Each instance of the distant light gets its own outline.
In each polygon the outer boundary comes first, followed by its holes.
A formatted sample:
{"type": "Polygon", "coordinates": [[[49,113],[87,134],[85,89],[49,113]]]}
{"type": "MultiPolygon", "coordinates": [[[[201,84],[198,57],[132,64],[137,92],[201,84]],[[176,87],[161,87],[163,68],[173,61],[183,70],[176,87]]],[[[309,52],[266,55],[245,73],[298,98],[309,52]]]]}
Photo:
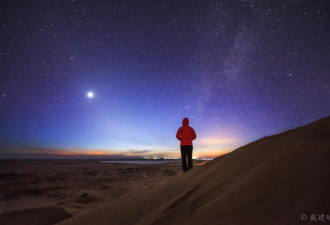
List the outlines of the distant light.
{"type": "Polygon", "coordinates": [[[87,93],[87,97],[90,98],[90,99],[94,97],[94,93],[90,91],[90,92],[87,93]]]}

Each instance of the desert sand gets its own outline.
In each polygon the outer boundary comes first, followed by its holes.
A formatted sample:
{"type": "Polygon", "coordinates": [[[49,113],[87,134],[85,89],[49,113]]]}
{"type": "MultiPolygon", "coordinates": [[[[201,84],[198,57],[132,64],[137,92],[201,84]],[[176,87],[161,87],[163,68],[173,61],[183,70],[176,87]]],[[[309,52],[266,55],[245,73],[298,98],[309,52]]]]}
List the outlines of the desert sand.
{"type": "Polygon", "coordinates": [[[111,225],[184,224],[279,224],[319,224],[330,223],[330,220],[316,222],[310,221],[310,215],[330,215],[330,191],[330,116],[301,128],[293,129],[277,135],[266,137],[242,147],[184,173],[181,172],[180,165],[136,165],[132,168],[125,165],[117,165],[104,169],[104,165],[94,164],[79,165],[69,164],[59,166],[55,164],[48,165],[46,171],[40,171],[46,166],[36,166],[25,171],[19,171],[21,167],[9,164],[1,165],[1,188],[5,178],[7,190],[2,189],[1,210],[6,209],[0,216],[0,224],[16,224],[11,221],[20,221],[28,215],[41,218],[39,224],[82,225],[98,225],[107,224],[111,225]],[[29,205],[28,195],[36,195],[40,202],[29,205]],[[3,173],[11,166],[14,173],[3,173]],[[308,220],[302,220],[302,215],[306,215],[308,220]],[[52,217],[52,221],[45,220],[52,217]],[[43,183],[47,188],[43,189],[43,183]]]}
{"type": "MultiPolygon", "coordinates": [[[[97,160],[71,160],[67,159],[63,160],[47,160],[30,160],[0,161],[0,224],[13,225],[41,225],[54,224],[68,218],[77,216],[94,210],[105,203],[137,191],[146,189],[182,172],[179,160],[175,161],[151,162],[152,164],[103,163],[97,160]]],[[[203,164],[196,162],[196,166],[203,164]]]]}
{"type": "Polygon", "coordinates": [[[311,221],[309,215],[330,215],[330,197],[329,193],[330,187],[330,116],[306,126],[262,139],[242,147],[230,153],[217,158],[199,167],[194,168],[186,173],[182,173],[172,177],[165,181],[147,189],[142,189],[130,195],[107,202],[97,209],[85,214],[62,221],[60,225],[133,224],[141,225],[154,224],[164,225],[183,224],[195,225],[206,224],[276,224],[280,225],[289,224],[313,224],[317,222],[311,221]],[[308,215],[308,221],[302,221],[302,215],[308,215]]]}

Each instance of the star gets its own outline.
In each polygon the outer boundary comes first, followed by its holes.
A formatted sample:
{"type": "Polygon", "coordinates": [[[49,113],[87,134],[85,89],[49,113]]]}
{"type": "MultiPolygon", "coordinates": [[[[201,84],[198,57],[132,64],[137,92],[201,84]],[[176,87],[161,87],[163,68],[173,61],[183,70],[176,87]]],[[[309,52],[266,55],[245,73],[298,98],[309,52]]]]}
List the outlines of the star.
{"type": "Polygon", "coordinates": [[[90,92],[87,92],[87,97],[90,99],[94,97],[94,93],[92,91],[88,91],[90,92]]]}

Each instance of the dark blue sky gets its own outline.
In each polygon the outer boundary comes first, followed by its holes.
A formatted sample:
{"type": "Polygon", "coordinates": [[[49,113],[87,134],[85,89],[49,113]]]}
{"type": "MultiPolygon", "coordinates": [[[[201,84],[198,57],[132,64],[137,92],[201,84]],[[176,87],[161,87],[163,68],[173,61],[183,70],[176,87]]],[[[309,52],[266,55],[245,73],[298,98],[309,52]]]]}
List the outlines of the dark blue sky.
{"type": "Polygon", "coordinates": [[[256,139],[302,125],[330,114],[330,79],[329,68],[330,58],[329,5],[326,0],[300,1],[296,0],[264,1],[243,0],[234,1],[51,1],[1,1],[0,64],[0,142],[1,154],[43,153],[64,154],[115,154],[143,156],[179,156],[179,143],[174,136],[184,117],[189,117],[198,137],[194,144],[194,156],[217,156],[256,139]],[[86,96],[89,90],[94,93],[93,99],[86,96]]]}

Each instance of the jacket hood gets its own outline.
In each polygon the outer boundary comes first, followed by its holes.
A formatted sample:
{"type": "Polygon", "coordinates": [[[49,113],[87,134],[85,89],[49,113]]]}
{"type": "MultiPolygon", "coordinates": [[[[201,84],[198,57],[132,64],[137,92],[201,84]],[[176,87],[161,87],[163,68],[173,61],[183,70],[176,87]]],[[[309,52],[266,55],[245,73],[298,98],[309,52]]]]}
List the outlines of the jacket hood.
{"type": "Polygon", "coordinates": [[[182,125],[185,126],[189,126],[189,119],[188,118],[184,118],[182,122],[182,125]]]}

